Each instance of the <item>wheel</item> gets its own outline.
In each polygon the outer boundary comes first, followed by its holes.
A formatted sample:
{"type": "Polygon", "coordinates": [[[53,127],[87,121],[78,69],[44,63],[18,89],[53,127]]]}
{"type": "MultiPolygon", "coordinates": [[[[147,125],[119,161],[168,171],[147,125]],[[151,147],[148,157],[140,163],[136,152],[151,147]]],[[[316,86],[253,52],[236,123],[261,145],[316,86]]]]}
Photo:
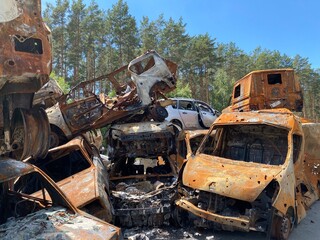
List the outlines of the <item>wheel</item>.
{"type": "Polygon", "coordinates": [[[175,119],[171,121],[172,123],[176,125],[182,130],[183,128],[182,123],[178,120],[175,119]]]}
{"type": "Polygon", "coordinates": [[[282,217],[278,216],[275,215],[273,219],[272,226],[272,235],[273,239],[280,240],[285,240],[289,239],[289,236],[291,232],[293,225],[293,218],[291,217],[288,214],[282,217]]]}
{"type": "Polygon", "coordinates": [[[61,129],[54,125],[50,125],[51,130],[50,133],[49,137],[50,143],[50,148],[56,147],[66,143],[68,141],[66,136],[65,135],[62,131],[61,129]]]}
{"type": "Polygon", "coordinates": [[[172,214],[173,224],[177,227],[183,228],[187,227],[188,223],[188,212],[179,207],[175,206],[173,212],[172,210],[172,214]]]}
{"type": "Polygon", "coordinates": [[[168,117],[168,113],[166,109],[167,108],[165,108],[161,106],[155,106],[150,109],[150,111],[152,118],[156,121],[162,122],[168,117]]]}
{"type": "Polygon", "coordinates": [[[16,108],[13,114],[11,126],[11,136],[12,134],[11,145],[13,150],[13,154],[15,158],[21,160],[31,155],[35,158],[42,158],[46,156],[49,148],[49,134],[50,132],[49,121],[45,111],[41,108],[25,109],[20,108],[16,108]]]}

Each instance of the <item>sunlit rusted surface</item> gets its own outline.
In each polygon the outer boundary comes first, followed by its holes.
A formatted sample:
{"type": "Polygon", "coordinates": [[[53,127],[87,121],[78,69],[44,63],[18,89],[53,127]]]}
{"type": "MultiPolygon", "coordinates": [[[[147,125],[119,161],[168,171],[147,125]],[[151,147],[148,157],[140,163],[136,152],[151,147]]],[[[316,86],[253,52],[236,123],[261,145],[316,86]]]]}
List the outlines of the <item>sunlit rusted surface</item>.
{"type": "Polygon", "coordinates": [[[234,84],[232,96],[231,111],[246,111],[262,109],[286,108],[292,111],[302,112],[303,100],[300,84],[295,76],[293,69],[271,69],[267,70],[254,71],[248,74],[234,84]]]}
{"type": "Polygon", "coordinates": [[[0,40],[1,44],[0,53],[0,95],[15,93],[33,93],[40,89],[48,80],[48,77],[51,71],[51,32],[42,20],[41,13],[41,7],[40,0],[24,0],[20,1],[6,0],[2,0],[0,14],[0,40]]]}
{"type": "MultiPolygon", "coordinates": [[[[48,140],[48,132],[42,136],[41,142],[46,142],[35,147],[31,146],[39,143],[36,140],[32,143],[27,140],[21,144],[16,144],[17,138],[23,141],[28,131],[35,125],[37,125],[37,121],[27,122],[28,126],[23,129],[19,128],[14,130],[13,126],[18,124],[12,119],[14,112],[23,109],[25,116],[32,116],[34,119],[39,118],[41,123],[46,120],[38,110],[29,111],[32,107],[33,94],[43,86],[48,81],[51,70],[51,33],[49,29],[43,21],[41,15],[41,7],[40,0],[23,0],[19,1],[9,0],[2,0],[0,11],[0,101],[0,109],[2,113],[0,117],[0,153],[5,154],[10,152],[14,152],[18,159],[22,152],[31,154],[35,156],[44,156],[43,152],[47,152],[48,140]],[[43,147],[43,151],[36,150],[43,147]],[[30,148],[29,150],[24,147],[30,148]]],[[[36,135],[41,133],[36,129],[32,129],[32,135],[36,135]]],[[[45,127],[42,132],[49,130],[45,127]]]]}
{"type": "Polygon", "coordinates": [[[23,160],[36,165],[52,178],[75,206],[86,211],[99,218],[110,222],[112,219],[112,207],[110,204],[108,193],[109,189],[108,174],[102,162],[98,153],[93,151],[86,141],[83,138],[79,137],[70,141],[66,144],[50,149],[47,156],[41,159],[34,159],[30,158],[23,160]]]}
{"type": "Polygon", "coordinates": [[[85,239],[122,239],[120,229],[108,223],[94,217],[75,208],[63,193],[46,174],[36,167],[26,163],[20,162],[10,159],[3,159],[0,163],[0,225],[0,239],[6,239],[19,238],[23,239],[28,238],[50,238],[85,239]],[[35,190],[40,193],[32,193],[35,190]]]}
{"type": "Polygon", "coordinates": [[[169,157],[175,161],[176,161],[177,167],[179,171],[185,161],[188,157],[195,153],[201,142],[203,138],[208,132],[208,130],[200,129],[202,130],[183,130],[179,133],[177,141],[177,149],[176,154],[169,155],[171,156],[169,157]]]}
{"type": "Polygon", "coordinates": [[[223,113],[215,122],[210,131],[216,131],[213,138],[210,138],[208,133],[195,155],[188,158],[183,171],[179,190],[181,197],[175,204],[198,217],[209,220],[208,222],[201,221],[194,217],[190,217],[196,225],[215,226],[219,225],[224,230],[262,231],[273,237],[287,239],[294,222],[298,223],[305,217],[306,211],[315,200],[319,199],[319,185],[320,177],[318,168],[320,163],[319,154],[320,144],[319,137],[320,125],[298,117],[286,109],[272,109],[247,112],[233,112],[223,113]]]}

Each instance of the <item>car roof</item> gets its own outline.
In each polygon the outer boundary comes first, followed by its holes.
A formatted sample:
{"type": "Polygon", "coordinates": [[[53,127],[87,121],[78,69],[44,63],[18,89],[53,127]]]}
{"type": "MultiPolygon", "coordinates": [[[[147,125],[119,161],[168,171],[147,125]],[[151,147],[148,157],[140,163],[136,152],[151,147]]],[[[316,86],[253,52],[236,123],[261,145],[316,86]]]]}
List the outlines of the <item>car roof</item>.
{"type": "Polygon", "coordinates": [[[174,98],[170,98],[168,99],[175,100],[182,100],[191,101],[195,101],[207,104],[208,105],[213,109],[214,109],[210,104],[205,102],[205,101],[200,100],[191,98],[176,97],[174,98]]]}
{"type": "Polygon", "coordinates": [[[191,98],[175,97],[177,98],[171,98],[169,99],[176,100],[183,100],[196,101],[201,101],[199,100],[198,100],[191,98]]]}
{"type": "Polygon", "coordinates": [[[26,174],[34,171],[36,169],[30,164],[19,161],[13,159],[7,158],[8,159],[0,160],[0,182],[8,181],[9,180],[26,174]]]}

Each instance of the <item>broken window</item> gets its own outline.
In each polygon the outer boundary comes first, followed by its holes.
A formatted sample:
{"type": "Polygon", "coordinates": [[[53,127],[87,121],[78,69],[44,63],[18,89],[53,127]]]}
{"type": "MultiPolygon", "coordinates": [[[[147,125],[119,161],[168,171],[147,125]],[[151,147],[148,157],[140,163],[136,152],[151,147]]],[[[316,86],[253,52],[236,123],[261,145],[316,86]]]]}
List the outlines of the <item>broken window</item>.
{"type": "Polygon", "coordinates": [[[43,54],[42,42],[41,39],[31,38],[24,37],[17,35],[16,35],[14,39],[15,49],[15,51],[30,53],[37,54],[43,54]]]}
{"type": "Polygon", "coordinates": [[[281,74],[268,74],[267,76],[268,80],[268,84],[271,85],[278,84],[282,84],[281,74]]]}
{"type": "Polygon", "coordinates": [[[139,75],[145,72],[151,68],[155,65],[155,61],[153,55],[150,55],[144,59],[130,66],[130,70],[135,73],[139,75]]]}
{"type": "Polygon", "coordinates": [[[66,152],[62,155],[62,153],[49,153],[46,158],[41,160],[37,160],[37,166],[40,168],[56,182],[57,182],[71,176],[88,168],[91,166],[79,150],[76,151],[66,152]]]}
{"type": "Polygon", "coordinates": [[[288,132],[287,130],[265,125],[233,125],[222,127],[224,126],[217,127],[217,131],[213,139],[207,138],[201,147],[200,151],[207,154],[230,159],[239,161],[252,162],[273,165],[279,165],[283,164],[286,158],[288,147],[288,132]]]}
{"type": "Polygon", "coordinates": [[[172,104],[172,108],[177,109],[177,101],[175,99],[172,104]]]}
{"type": "Polygon", "coordinates": [[[33,172],[20,177],[18,179],[0,183],[0,223],[6,222],[9,217],[23,217],[40,210],[49,207],[53,205],[52,199],[55,199],[52,193],[52,189],[48,182],[37,172],[33,172]]]}
{"type": "Polygon", "coordinates": [[[182,100],[180,101],[179,102],[179,109],[184,110],[195,111],[195,109],[193,103],[190,101],[186,101],[182,100]]]}
{"type": "Polygon", "coordinates": [[[241,86],[239,83],[239,85],[235,87],[234,94],[234,98],[236,98],[240,96],[241,94],[241,86]]]}

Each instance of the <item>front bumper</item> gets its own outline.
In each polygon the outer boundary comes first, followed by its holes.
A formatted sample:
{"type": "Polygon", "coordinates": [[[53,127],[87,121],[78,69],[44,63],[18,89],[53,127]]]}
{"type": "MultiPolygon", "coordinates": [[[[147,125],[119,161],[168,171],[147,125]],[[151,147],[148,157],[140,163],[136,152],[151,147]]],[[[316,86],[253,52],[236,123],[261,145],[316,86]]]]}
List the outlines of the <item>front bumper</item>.
{"type": "Polygon", "coordinates": [[[197,216],[220,224],[230,226],[241,229],[241,230],[245,231],[256,230],[255,228],[251,227],[250,226],[250,222],[249,217],[244,216],[240,217],[237,217],[225,216],[210,212],[199,208],[194,205],[188,201],[184,199],[179,199],[174,203],[178,206],[187,211],[192,213],[197,216]]]}

